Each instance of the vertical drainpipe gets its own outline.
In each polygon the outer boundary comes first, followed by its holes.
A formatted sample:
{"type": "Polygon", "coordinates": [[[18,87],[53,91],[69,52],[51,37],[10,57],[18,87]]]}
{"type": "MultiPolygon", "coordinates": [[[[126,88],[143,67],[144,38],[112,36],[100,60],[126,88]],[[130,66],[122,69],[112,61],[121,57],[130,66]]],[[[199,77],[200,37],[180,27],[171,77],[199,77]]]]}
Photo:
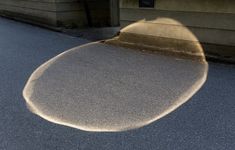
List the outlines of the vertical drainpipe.
{"type": "Polygon", "coordinates": [[[92,27],[92,23],[90,11],[89,9],[87,0],[82,0],[85,12],[87,20],[88,26],[91,27],[92,27]]]}

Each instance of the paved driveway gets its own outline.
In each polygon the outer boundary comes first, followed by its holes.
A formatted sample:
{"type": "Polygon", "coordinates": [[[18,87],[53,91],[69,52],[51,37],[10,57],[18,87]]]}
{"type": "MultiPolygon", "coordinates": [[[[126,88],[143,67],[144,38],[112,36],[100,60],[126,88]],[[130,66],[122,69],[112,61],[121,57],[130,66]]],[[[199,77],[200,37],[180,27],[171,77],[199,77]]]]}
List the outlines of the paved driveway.
{"type": "Polygon", "coordinates": [[[203,87],[191,100],[171,114],[148,126],[138,129],[124,132],[114,133],[98,133],[86,132],[75,129],[54,124],[46,121],[28,111],[22,96],[22,90],[30,74],[41,64],[52,57],[68,49],[88,42],[88,41],[32,26],[1,18],[0,19],[0,150],[6,150],[76,150],[80,149],[91,150],[139,150],[195,150],[231,150],[235,149],[235,66],[215,63],[210,63],[209,70],[208,79],[203,87]]]}

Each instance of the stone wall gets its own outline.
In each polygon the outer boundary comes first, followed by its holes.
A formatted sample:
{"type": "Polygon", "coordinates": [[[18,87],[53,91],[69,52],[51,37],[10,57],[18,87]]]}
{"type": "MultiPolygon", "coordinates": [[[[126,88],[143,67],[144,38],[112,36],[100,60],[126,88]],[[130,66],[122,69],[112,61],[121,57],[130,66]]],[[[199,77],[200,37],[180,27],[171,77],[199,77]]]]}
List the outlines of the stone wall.
{"type": "MultiPolygon", "coordinates": [[[[23,20],[28,22],[45,25],[54,26],[76,27],[77,26],[87,26],[88,24],[87,15],[84,6],[83,0],[5,0],[0,2],[0,15],[3,15],[17,19],[23,20]]],[[[87,4],[89,11],[90,18],[93,26],[110,26],[110,16],[109,0],[87,0],[87,4]]]]}
{"type": "MultiPolygon", "coordinates": [[[[151,21],[160,18],[171,18],[179,22],[184,26],[190,29],[195,36],[196,36],[203,46],[207,54],[213,56],[220,55],[224,55],[221,57],[228,57],[235,56],[235,1],[231,0],[167,0],[155,0],[155,4],[154,8],[139,8],[139,0],[120,0],[120,22],[122,27],[132,23],[143,19],[151,21]]],[[[175,24],[168,22],[166,23],[162,22],[161,24],[171,27],[175,26],[175,24]]]]}

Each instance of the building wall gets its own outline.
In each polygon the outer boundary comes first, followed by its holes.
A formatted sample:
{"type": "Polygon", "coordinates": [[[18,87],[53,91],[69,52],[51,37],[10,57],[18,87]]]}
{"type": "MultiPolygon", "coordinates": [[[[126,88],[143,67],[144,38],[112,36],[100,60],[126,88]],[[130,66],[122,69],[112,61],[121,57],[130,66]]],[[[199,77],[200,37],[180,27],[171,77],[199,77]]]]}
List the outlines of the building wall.
{"type": "Polygon", "coordinates": [[[5,15],[10,17],[19,18],[26,20],[30,20],[36,22],[42,23],[46,23],[51,25],[55,25],[56,23],[56,6],[54,2],[54,0],[36,0],[38,1],[32,0],[1,0],[0,3],[0,11],[1,15],[5,15]]]}
{"type": "MultiPolygon", "coordinates": [[[[84,6],[83,0],[5,0],[0,1],[0,15],[4,15],[10,17],[23,20],[30,22],[44,25],[55,26],[75,27],[78,26],[87,26],[88,24],[86,12],[84,6]]],[[[93,26],[110,26],[110,15],[109,0],[86,0],[87,2],[89,11],[93,26]]]]}
{"type": "MultiPolygon", "coordinates": [[[[180,22],[184,26],[190,29],[192,32],[199,40],[208,54],[216,55],[220,55],[222,50],[224,57],[230,57],[231,53],[235,56],[235,1],[233,0],[170,0],[155,0],[155,8],[139,8],[139,0],[120,0],[120,22],[122,27],[134,22],[144,19],[148,20],[152,20],[163,17],[171,18],[180,22]]],[[[164,24],[170,27],[175,25],[168,22],[164,24]]]]}
{"type": "Polygon", "coordinates": [[[54,1],[56,8],[55,14],[56,12],[56,17],[55,19],[57,23],[57,26],[63,26],[71,28],[71,27],[75,27],[85,26],[87,25],[87,21],[86,16],[84,9],[84,6],[81,0],[54,0],[55,2],[54,1]]]}

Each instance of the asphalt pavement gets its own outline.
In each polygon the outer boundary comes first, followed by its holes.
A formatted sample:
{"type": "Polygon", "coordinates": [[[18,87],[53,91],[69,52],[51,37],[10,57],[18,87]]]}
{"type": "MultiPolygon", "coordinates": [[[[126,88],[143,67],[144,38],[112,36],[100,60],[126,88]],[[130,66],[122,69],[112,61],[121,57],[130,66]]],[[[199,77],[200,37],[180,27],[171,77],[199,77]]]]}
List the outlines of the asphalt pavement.
{"type": "Polygon", "coordinates": [[[235,146],[235,66],[229,64],[209,63],[208,79],[204,85],[197,94],[192,97],[191,100],[172,113],[161,119],[145,127],[129,131],[112,133],[98,133],[81,131],[81,130],[59,125],[49,122],[35,115],[28,110],[22,95],[23,89],[29,77],[36,68],[49,59],[66,50],[89,42],[89,41],[55,32],[37,27],[1,18],[0,19],[0,115],[0,149],[7,150],[52,150],[56,149],[61,150],[76,150],[80,149],[91,150],[101,150],[105,149],[122,150],[173,150],[186,150],[190,149],[195,150],[201,149],[206,150],[233,150],[235,146]]]}

